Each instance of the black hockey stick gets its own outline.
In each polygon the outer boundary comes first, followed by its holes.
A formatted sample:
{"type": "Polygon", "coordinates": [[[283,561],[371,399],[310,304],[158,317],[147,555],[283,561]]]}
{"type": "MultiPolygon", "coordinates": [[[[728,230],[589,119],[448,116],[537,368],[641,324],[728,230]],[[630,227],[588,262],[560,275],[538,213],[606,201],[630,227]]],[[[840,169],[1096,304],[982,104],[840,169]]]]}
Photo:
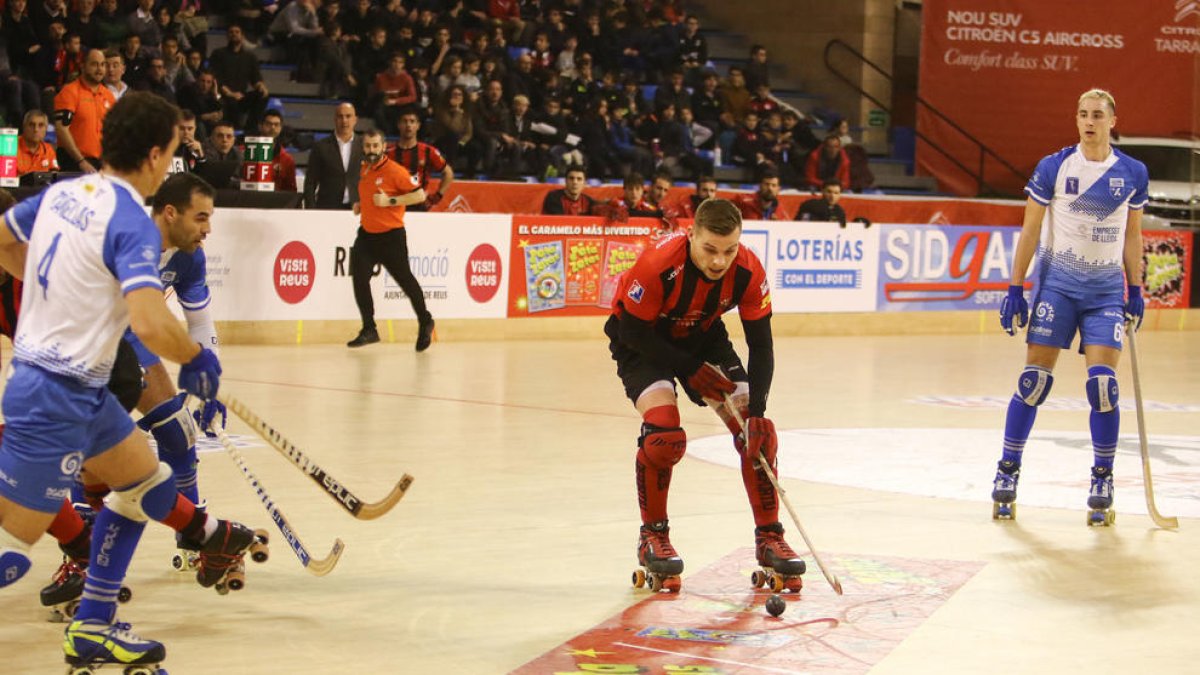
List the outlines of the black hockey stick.
{"type": "Polygon", "coordinates": [[[244,421],[276,450],[286,457],[298,468],[307,475],[344,509],[356,518],[362,520],[371,520],[381,517],[389,511],[402,499],[415,478],[405,473],[384,499],[372,503],[364,502],[341,483],[330,475],[280,433],[240,401],[227,393],[221,392],[217,397],[228,409],[244,421]]]}

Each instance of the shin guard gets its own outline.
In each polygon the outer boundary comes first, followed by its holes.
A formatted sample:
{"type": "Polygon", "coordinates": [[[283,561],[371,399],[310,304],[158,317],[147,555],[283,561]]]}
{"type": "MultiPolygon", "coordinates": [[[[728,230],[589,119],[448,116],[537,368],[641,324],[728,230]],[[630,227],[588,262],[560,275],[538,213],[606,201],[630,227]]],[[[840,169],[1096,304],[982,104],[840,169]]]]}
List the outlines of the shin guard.
{"type": "Polygon", "coordinates": [[[667,499],[673,466],[681,460],[686,450],[686,433],[679,426],[678,410],[673,406],[661,406],[647,411],[641,434],[635,465],[639,505],[643,523],[653,523],[667,519],[667,499]]]}

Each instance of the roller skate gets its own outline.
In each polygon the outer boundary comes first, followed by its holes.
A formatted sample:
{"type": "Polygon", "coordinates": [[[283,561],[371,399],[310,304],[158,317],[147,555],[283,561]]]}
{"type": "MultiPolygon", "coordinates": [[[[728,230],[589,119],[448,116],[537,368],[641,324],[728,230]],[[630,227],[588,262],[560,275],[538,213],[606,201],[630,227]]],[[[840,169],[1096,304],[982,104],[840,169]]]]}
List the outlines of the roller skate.
{"type": "Polygon", "coordinates": [[[638,547],[638,560],[640,567],[631,575],[634,588],[641,588],[648,585],[652,591],[657,592],[665,590],[672,593],[678,593],[681,587],[679,575],[683,569],[683,562],[673,547],[669,539],[669,528],[666,519],[652,524],[641,526],[638,547]]]}
{"type": "Polygon", "coordinates": [[[110,624],[94,620],[72,621],[66,630],[63,645],[68,675],[92,675],[106,666],[124,666],[123,675],[168,675],[160,666],[166,655],[164,646],[159,642],[142,638],[131,632],[129,623],[116,623],[110,624]]]}
{"type": "MultiPolygon", "coordinates": [[[[171,557],[171,565],[174,570],[181,572],[194,572],[197,570],[199,557],[198,548],[194,547],[182,534],[177,532],[176,536],[177,552],[171,557]]],[[[202,502],[196,505],[196,511],[206,511],[206,502],[202,502]]]]}
{"type": "Polygon", "coordinates": [[[261,563],[269,559],[268,534],[262,529],[253,530],[239,523],[220,519],[217,531],[202,545],[184,541],[189,547],[194,546],[197,554],[196,580],[204,587],[214,587],[218,594],[224,595],[231,591],[241,590],[245,584],[245,569],[243,558],[248,551],[253,561],[261,563]]]}
{"type": "Polygon", "coordinates": [[[993,504],[992,519],[997,520],[1015,520],[1016,514],[1016,491],[1021,467],[1016,462],[1008,461],[1001,461],[998,465],[992,493],[993,504]]]}
{"type": "Polygon", "coordinates": [[[799,593],[803,585],[801,576],[806,570],[806,565],[783,538],[783,526],[777,522],[765,526],[757,527],[755,531],[756,557],[761,569],[752,573],[751,579],[755,588],[766,586],[776,593],[787,591],[799,593]]]}
{"type": "MultiPolygon", "coordinates": [[[[40,597],[42,605],[50,608],[49,622],[59,623],[70,621],[78,608],[86,580],[86,560],[78,561],[68,556],[64,556],[63,561],[53,577],[51,583],[41,590],[40,597]]],[[[132,590],[126,586],[121,586],[117,595],[117,601],[124,604],[132,599],[132,590]]]]}
{"type": "Polygon", "coordinates": [[[1088,507],[1087,522],[1088,526],[1111,526],[1115,520],[1115,510],[1111,509],[1113,498],[1113,487],[1112,472],[1110,468],[1098,467],[1093,467],[1091,473],[1091,484],[1087,503],[1088,507]]]}

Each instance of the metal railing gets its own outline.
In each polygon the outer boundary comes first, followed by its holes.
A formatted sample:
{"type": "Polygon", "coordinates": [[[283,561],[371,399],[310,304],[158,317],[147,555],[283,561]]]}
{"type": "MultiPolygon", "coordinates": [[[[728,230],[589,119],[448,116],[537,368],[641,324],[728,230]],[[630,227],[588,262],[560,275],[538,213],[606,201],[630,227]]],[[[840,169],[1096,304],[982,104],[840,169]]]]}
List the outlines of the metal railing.
{"type": "MultiPolygon", "coordinates": [[[[985,176],[988,158],[992,160],[1023,184],[1027,178],[1026,174],[1013,165],[922,97],[914,90],[914,100],[973,145],[978,151],[978,168],[971,168],[963,161],[919,130],[914,128],[914,134],[931,148],[942,155],[955,166],[974,180],[977,186],[977,194],[1016,196],[1014,192],[997,188],[987,182],[985,176]]],[[[849,44],[840,39],[832,39],[824,48],[824,60],[827,70],[873,104],[891,115],[891,107],[869,93],[834,66],[831,56],[835,50],[840,49],[850,54],[884,78],[895,87],[896,82],[894,77],[849,44]]]]}

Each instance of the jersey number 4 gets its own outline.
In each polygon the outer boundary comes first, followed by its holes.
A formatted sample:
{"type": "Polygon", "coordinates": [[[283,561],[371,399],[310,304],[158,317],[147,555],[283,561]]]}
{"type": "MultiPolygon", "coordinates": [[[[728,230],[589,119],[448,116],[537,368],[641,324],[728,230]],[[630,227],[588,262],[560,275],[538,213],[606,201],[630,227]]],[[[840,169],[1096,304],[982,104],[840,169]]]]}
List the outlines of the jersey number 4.
{"type": "Polygon", "coordinates": [[[62,233],[60,232],[55,235],[49,247],[38,262],[37,269],[37,280],[43,291],[43,298],[45,299],[48,291],[49,277],[49,269],[53,262],[62,233]]]}

